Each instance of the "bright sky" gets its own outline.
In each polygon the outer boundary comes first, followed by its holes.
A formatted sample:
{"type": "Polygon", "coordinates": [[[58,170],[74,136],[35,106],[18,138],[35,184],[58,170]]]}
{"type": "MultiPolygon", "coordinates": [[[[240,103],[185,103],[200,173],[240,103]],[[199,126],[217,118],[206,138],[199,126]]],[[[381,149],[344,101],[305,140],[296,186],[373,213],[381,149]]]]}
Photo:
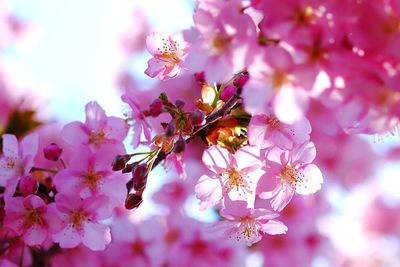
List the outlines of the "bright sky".
{"type": "MultiPolygon", "coordinates": [[[[38,40],[29,52],[14,51],[8,55],[10,60],[19,62],[31,72],[30,79],[36,93],[47,99],[49,108],[55,112],[55,118],[62,118],[68,121],[70,120],[83,119],[83,107],[89,100],[98,100],[108,114],[121,115],[121,103],[115,87],[115,78],[123,58],[120,50],[118,37],[122,29],[129,25],[129,21],[134,6],[140,6],[151,20],[154,30],[172,32],[192,25],[191,1],[179,0],[162,1],[158,0],[135,1],[121,0],[39,0],[33,1],[13,0],[11,4],[13,11],[22,17],[37,24],[39,36],[38,40]]],[[[137,68],[143,72],[146,67],[146,60],[142,60],[137,68]]]]}

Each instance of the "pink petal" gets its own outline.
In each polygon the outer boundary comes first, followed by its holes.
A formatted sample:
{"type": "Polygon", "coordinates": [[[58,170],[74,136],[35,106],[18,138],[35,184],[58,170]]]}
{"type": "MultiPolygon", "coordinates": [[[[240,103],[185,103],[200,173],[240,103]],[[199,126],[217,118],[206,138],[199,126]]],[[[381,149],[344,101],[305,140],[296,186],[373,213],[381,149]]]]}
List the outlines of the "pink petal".
{"type": "Polygon", "coordinates": [[[148,68],[146,69],[144,73],[150,77],[153,78],[155,77],[162,72],[165,68],[165,63],[157,59],[153,58],[152,58],[148,60],[148,68]]]}
{"type": "Polygon", "coordinates": [[[323,176],[320,170],[316,165],[312,164],[308,164],[303,168],[302,172],[304,176],[301,181],[298,182],[296,186],[296,191],[298,194],[305,195],[312,194],[321,189],[321,185],[323,182],[323,176]]]}
{"type": "Polygon", "coordinates": [[[202,158],[204,164],[211,170],[215,173],[218,174],[223,171],[230,168],[231,166],[232,162],[232,157],[228,150],[219,146],[212,146],[208,148],[208,149],[204,151],[202,158]]]}
{"type": "Polygon", "coordinates": [[[84,232],[82,241],[84,245],[91,249],[91,250],[96,251],[104,250],[106,245],[110,243],[111,239],[110,228],[104,225],[99,224],[90,222],[86,222],[84,228],[84,232]]]}
{"type": "Polygon", "coordinates": [[[153,56],[161,54],[161,50],[162,50],[164,44],[169,40],[169,36],[163,33],[157,32],[153,32],[149,34],[146,39],[146,47],[147,49],[153,56]]]}
{"type": "Polygon", "coordinates": [[[199,179],[198,183],[196,184],[195,189],[196,197],[203,202],[207,202],[211,205],[212,205],[216,203],[222,199],[222,188],[219,180],[217,179],[212,179],[206,175],[202,175],[199,179]]]}
{"type": "Polygon", "coordinates": [[[25,233],[23,237],[26,244],[30,246],[40,245],[44,242],[47,237],[47,231],[45,228],[35,225],[31,227],[25,232],[25,233]]]}
{"type": "Polygon", "coordinates": [[[315,146],[313,142],[305,142],[305,143],[299,146],[297,146],[290,152],[290,156],[292,163],[293,164],[297,165],[298,164],[310,163],[315,159],[316,155],[316,150],[315,146]]]}
{"type": "Polygon", "coordinates": [[[60,247],[63,248],[73,248],[77,246],[81,243],[82,239],[82,235],[78,232],[76,230],[72,225],[68,225],[68,226],[64,228],[59,232],[55,234],[51,235],[54,242],[59,243],[60,247]]]}
{"type": "Polygon", "coordinates": [[[22,140],[20,145],[22,153],[22,158],[29,157],[27,156],[35,157],[37,153],[39,144],[39,136],[37,133],[33,133],[27,136],[22,140]]]}
{"type": "Polygon", "coordinates": [[[233,218],[238,219],[245,217],[249,214],[249,210],[247,201],[239,200],[232,200],[228,197],[224,199],[224,204],[225,208],[221,210],[220,215],[227,219],[233,218]]]}
{"type": "Polygon", "coordinates": [[[86,122],[84,123],[92,130],[98,130],[103,129],[107,121],[107,117],[105,112],[103,108],[95,101],[90,101],[92,102],[87,103],[85,107],[86,118],[86,122]]]}
{"type": "Polygon", "coordinates": [[[36,209],[40,207],[45,207],[46,205],[43,199],[35,195],[28,195],[23,201],[24,206],[27,208],[32,207],[30,208],[36,209]]]}
{"type": "Polygon", "coordinates": [[[3,152],[4,156],[9,157],[7,156],[15,157],[19,158],[19,148],[17,139],[15,135],[9,134],[4,134],[2,135],[3,141],[3,152]]]}
{"type": "Polygon", "coordinates": [[[285,183],[281,183],[281,186],[277,194],[272,200],[271,198],[271,206],[274,210],[279,211],[283,210],[291,200],[295,192],[295,188],[289,184],[285,183]]]}
{"type": "Polygon", "coordinates": [[[88,139],[89,131],[83,123],[76,121],[74,121],[64,126],[62,130],[61,134],[64,140],[69,144],[86,144],[88,143],[88,139]]]}
{"type": "Polygon", "coordinates": [[[288,230],[287,226],[282,223],[281,221],[269,220],[267,223],[262,225],[262,230],[263,232],[271,235],[284,234],[288,231],[288,230]]]}

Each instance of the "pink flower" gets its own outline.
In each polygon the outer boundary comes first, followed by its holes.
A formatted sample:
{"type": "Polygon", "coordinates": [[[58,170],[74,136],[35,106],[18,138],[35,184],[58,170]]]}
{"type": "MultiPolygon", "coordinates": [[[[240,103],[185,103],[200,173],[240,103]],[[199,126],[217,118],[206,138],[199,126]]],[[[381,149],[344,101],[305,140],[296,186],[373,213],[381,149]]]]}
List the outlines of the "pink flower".
{"type": "Polygon", "coordinates": [[[229,2],[224,2],[215,10],[210,10],[207,6],[201,5],[198,7],[194,16],[195,27],[185,33],[185,40],[191,43],[188,57],[185,62],[192,71],[197,72],[205,71],[206,80],[211,83],[216,82],[225,82],[231,78],[233,74],[237,73],[243,70],[247,65],[254,52],[253,46],[256,42],[256,28],[251,18],[246,14],[240,12],[240,7],[236,4],[226,4],[229,2]]]}
{"type": "Polygon", "coordinates": [[[229,194],[233,199],[245,199],[251,202],[254,198],[254,189],[259,178],[263,173],[261,170],[262,163],[259,158],[260,151],[254,147],[247,146],[240,149],[234,154],[232,154],[227,150],[218,146],[213,146],[204,151],[203,156],[203,162],[213,173],[211,176],[207,175],[202,175],[195,187],[196,197],[201,200],[206,207],[214,204],[229,194]]]}
{"type": "Polygon", "coordinates": [[[41,245],[46,239],[48,235],[49,229],[51,223],[46,204],[41,198],[35,195],[30,195],[24,198],[20,197],[11,198],[7,200],[5,208],[6,215],[4,222],[4,227],[8,227],[23,237],[25,243],[30,246],[41,245]]]}
{"type": "Polygon", "coordinates": [[[151,142],[151,127],[147,121],[145,120],[145,116],[141,110],[139,105],[136,100],[131,95],[125,94],[121,97],[122,101],[123,101],[129,105],[132,111],[129,119],[133,120],[132,128],[133,130],[133,136],[131,144],[132,144],[133,148],[134,148],[138,147],[141,142],[141,136],[143,132],[143,134],[146,140],[145,143],[148,144],[151,142]]]}
{"type": "Polygon", "coordinates": [[[309,135],[311,131],[311,126],[309,122],[306,118],[302,118],[292,124],[287,124],[280,121],[273,115],[257,115],[252,117],[248,127],[248,132],[247,132],[250,144],[259,146],[261,148],[269,148],[275,146],[283,150],[291,150],[295,144],[301,144],[310,139],[309,135]]]}
{"type": "Polygon", "coordinates": [[[37,152],[38,148],[38,135],[35,133],[25,137],[19,145],[17,138],[14,135],[6,134],[3,135],[3,154],[0,158],[0,186],[6,187],[9,192],[9,195],[13,195],[16,187],[18,183],[19,178],[24,175],[28,175],[30,171],[34,164],[34,158],[37,152]]]}
{"type": "Polygon", "coordinates": [[[107,117],[105,112],[97,102],[93,101],[88,103],[85,107],[86,119],[85,123],[76,121],[65,125],[62,131],[62,136],[67,143],[71,145],[87,145],[94,149],[97,149],[106,144],[109,144],[120,147],[121,150],[124,151],[122,143],[127,134],[128,128],[127,124],[123,119],[111,116],[112,117],[107,117]]]}
{"type": "Polygon", "coordinates": [[[147,37],[146,42],[147,50],[151,53],[153,57],[148,62],[148,67],[145,71],[146,74],[152,78],[159,75],[161,80],[172,78],[178,75],[181,69],[184,67],[183,62],[187,54],[187,46],[184,42],[179,36],[174,36],[172,37],[162,33],[157,32],[153,32],[147,37]]]}
{"type": "Polygon", "coordinates": [[[124,202],[126,189],[125,184],[127,180],[125,176],[120,173],[112,171],[111,163],[118,152],[112,146],[104,146],[94,153],[84,147],[77,152],[76,156],[72,157],[69,163],[69,167],[59,172],[54,176],[53,180],[58,192],[68,194],[75,194],[85,199],[91,196],[106,196],[109,198],[108,205],[114,206],[123,204],[124,202]]]}
{"type": "Polygon", "coordinates": [[[274,210],[281,211],[290,201],[295,192],[302,195],[312,194],[321,189],[321,184],[323,180],[322,174],[319,168],[315,165],[310,163],[314,160],[316,154],[315,145],[311,142],[305,142],[304,144],[296,146],[290,151],[286,151],[276,148],[269,151],[267,157],[267,169],[265,175],[260,180],[257,188],[257,192],[261,198],[271,198],[271,205],[274,210]]]}
{"type": "Polygon", "coordinates": [[[111,216],[110,211],[106,208],[108,199],[107,197],[90,197],[83,200],[79,196],[71,194],[70,195],[58,194],[56,196],[55,210],[56,214],[60,221],[55,234],[52,235],[53,241],[59,243],[61,248],[72,248],[77,246],[82,243],[92,250],[104,250],[106,245],[111,242],[110,228],[98,222],[111,216]]]}
{"type": "Polygon", "coordinates": [[[213,226],[213,230],[221,233],[223,237],[235,238],[238,242],[243,243],[249,246],[261,240],[263,233],[273,235],[286,233],[288,229],[281,221],[271,220],[279,216],[279,214],[266,209],[255,209],[247,207],[247,202],[239,200],[233,201],[228,198],[226,198],[224,202],[225,207],[220,211],[220,215],[228,220],[218,222],[213,226]]]}
{"type": "Polygon", "coordinates": [[[242,94],[246,110],[252,114],[262,113],[266,114],[270,112],[271,107],[279,120],[288,123],[292,123],[301,118],[308,103],[308,97],[303,89],[300,85],[294,72],[295,63],[292,57],[288,51],[281,47],[269,46],[263,52],[256,55],[253,61],[248,68],[250,77],[248,81],[244,86],[242,94]]]}

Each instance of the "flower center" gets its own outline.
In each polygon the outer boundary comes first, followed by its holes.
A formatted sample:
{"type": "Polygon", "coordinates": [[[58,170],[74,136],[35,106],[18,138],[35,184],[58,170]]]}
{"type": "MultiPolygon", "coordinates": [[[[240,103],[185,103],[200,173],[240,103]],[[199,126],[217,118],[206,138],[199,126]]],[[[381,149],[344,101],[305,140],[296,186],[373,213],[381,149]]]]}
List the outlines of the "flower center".
{"type": "Polygon", "coordinates": [[[227,48],[231,41],[231,39],[229,36],[225,36],[221,34],[218,35],[212,39],[212,46],[217,53],[222,53],[227,48]]]}
{"type": "Polygon", "coordinates": [[[272,128],[275,129],[280,129],[281,127],[281,123],[276,117],[272,116],[268,116],[266,120],[267,125],[272,128]]]}
{"type": "Polygon", "coordinates": [[[102,177],[99,173],[91,172],[87,172],[83,177],[83,183],[92,190],[94,190],[96,189],[98,184],[102,177]]]}
{"type": "Polygon", "coordinates": [[[39,212],[35,209],[30,209],[26,211],[24,218],[24,223],[27,228],[28,228],[34,225],[43,225],[44,222],[39,212]]]}
{"type": "Polygon", "coordinates": [[[314,19],[316,14],[311,6],[307,6],[304,8],[299,8],[296,12],[294,16],[294,21],[299,25],[309,25],[314,19]]]}
{"type": "Polygon", "coordinates": [[[294,186],[298,183],[297,182],[301,180],[299,176],[302,174],[300,173],[292,167],[290,166],[286,166],[281,172],[280,174],[281,180],[289,183],[294,186]]]}
{"type": "Polygon", "coordinates": [[[163,43],[162,48],[157,49],[160,55],[156,58],[165,62],[169,62],[170,67],[171,66],[179,64],[181,61],[181,59],[179,55],[179,44],[175,41],[171,41],[165,38],[162,39],[163,43]]]}
{"type": "Polygon", "coordinates": [[[242,238],[249,240],[252,239],[259,234],[260,226],[251,218],[245,217],[240,220],[240,224],[238,234],[236,238],[239,240],[242,238]]]}
{"type": "Polygon", "coordinates": [[[222,174],[223,177],[227,179],[225,183],[225,185],[229,191],[235,188],[238,192],[240,188],[245,187],[248,185],[246,180],[245,180],[243,175],[240,172],[233,168],[233,169],[228,170],[222,174]]]}
{"type": "Polygon", "coordinates": [[[81,211],[77,211],[72,213],[71,213],[69,217],[70,222],[75,229],[80,230],[82,229],[83,225],[83,224],[87,219],[87,217],[85,213],[81,211]]]}
{"type": "Polygon", "coordinates": [[[278,90],[279,89],[284,85],[290,82],[288,74],[286,72],[277,70],[276,72],[275,70],[272,76],[272,85],[274,90],[278,90]]]}
{"type": "Polygon", "coordinates": [[[98,131],[92,131],[90,134],[89,139],[89,143],[93,144],[97,146],[103,143],[105,143],[106,136],[107,134],[103,131],[105,130],[100,130],[98,131]]]}

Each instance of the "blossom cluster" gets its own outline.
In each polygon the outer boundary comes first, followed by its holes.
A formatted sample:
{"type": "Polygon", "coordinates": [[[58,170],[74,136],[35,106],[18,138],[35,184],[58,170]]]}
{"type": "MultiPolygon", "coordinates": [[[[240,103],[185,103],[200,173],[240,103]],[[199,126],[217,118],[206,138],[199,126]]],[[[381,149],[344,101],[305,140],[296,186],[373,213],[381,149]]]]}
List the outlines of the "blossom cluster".
{"type": "MultiPolygon", "coordinates": [[[[128,53],[134,54],[145,47],[151,55],[144,73],[152,78],[159,77],[153,88],[141,88],[133,76],[125,72],[119,77],[124,113],[122,117],[109,116],[96,100],[85,105],[85,122],[74,121],[62,126],[42,126],[33,111],[21,111],[7,99],[0,120],[1,143],[0,168],[0,256],[0,265],[15,266],[16,261],[22,266],[83,266],[128,266],[242,266],[249,247],[266,255],[267,262],[273,266],[287,266],[287,261],[305,267],[328,243],[316,226],[317,215],[331,209],[327,197],[319,193],[324,180],[348,189],[373,173],[378,163],[377,156],[364,140],[357,138],[358,133],[383,135],[396,133],[400,116],[399,69],[400,5],[395,1],[316,1],[288,0],[282,1],[198,0],[194,13],[194,26],[175,34],[150,32],[144,18],[131,39],[125,39],[122,44],[128,53]],[[168,209],[168,214],[143,219],[139,213],[146,205],[150,180],[159,180],[163,185],[151,198],[168,209]],[[200,212],[214,211],[219,221],[205,225],[188,216],[185,207],[194,194],[200,212]],[[161,164],[172,178],[167,182],[155,174],[161,164]]],[[[376,197],[369,204],[375,207],[364,216],[372,219],[382,208],[394,213],[376,197]]],[[[364,227],[384,234],[392,225],[381,225],[379,220],[369,220],[364,227]]],[[[393,150],[388,159],[399,158],[393,150]]],[[[393,216],[393,222],[399,221],[398,216],[393,216]]],[[[0,81],[0,89],[7,91],[0,81]]]]}

